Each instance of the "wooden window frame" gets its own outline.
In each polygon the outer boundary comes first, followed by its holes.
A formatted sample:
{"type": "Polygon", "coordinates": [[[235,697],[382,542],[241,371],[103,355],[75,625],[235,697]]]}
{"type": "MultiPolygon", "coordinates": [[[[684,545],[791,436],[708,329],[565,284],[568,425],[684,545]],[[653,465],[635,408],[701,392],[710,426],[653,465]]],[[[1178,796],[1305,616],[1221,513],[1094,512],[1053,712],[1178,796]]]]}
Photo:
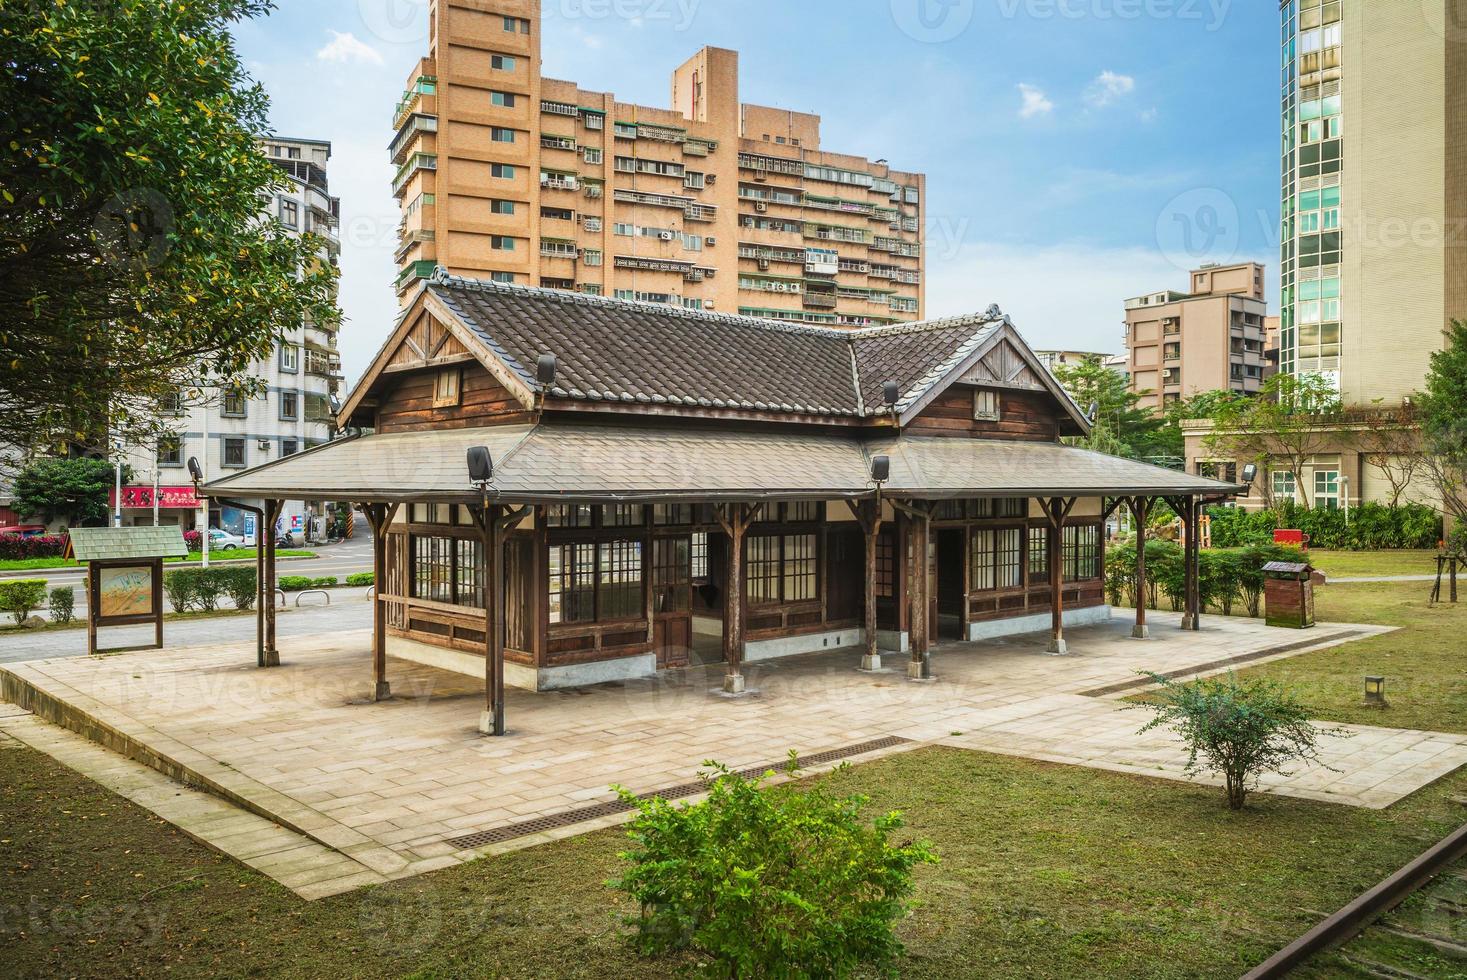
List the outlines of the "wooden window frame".
{"type": "Polygon", "coordinates": [[[974,390],[973,397],[973,420],[996,422],[1002,419],[1002,407],[1000,393],[994,389],[979,388],[974,390]]]}
{"type": "Polygon", "coordinates": [[[433,405],[434,409],[457,407],[461,404],[462,394],[462,368],[457,366],[439,368],[434,378],[433,405]]]}

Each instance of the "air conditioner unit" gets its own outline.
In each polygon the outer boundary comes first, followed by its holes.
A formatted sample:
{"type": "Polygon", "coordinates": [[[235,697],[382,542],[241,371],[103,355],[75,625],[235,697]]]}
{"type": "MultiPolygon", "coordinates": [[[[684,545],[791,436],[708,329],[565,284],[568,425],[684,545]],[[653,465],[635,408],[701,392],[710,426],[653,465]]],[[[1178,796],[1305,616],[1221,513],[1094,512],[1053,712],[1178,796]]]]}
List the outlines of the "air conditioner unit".
{"type": "Polygon", "coordinates": [[[768,178],[766,173],[761,171],[756,173],[754,178],[756,182],[767,182],[768,178]]]}
{"type": "Polygon", "coordinates": [[[671,241],[676,237],[672,231],[661,231],[658,237],[663,241],[671,241]]]}
{"type": "Polygon", "coordinates": [[[758,261],[758,268],[762,271],[767,271],[771,266],[771,261],[767,258],[760,258],[758,261]]]}
{"type": "Polygon", "coordinates": [[[706,185],[711,186],[717,183],[717,174],[707,174],[705,177],[705,181],[706,185]]]}
{"type": "Polygon", "coordinates": [[[717,240],[715,236],[706,236],[704,241],[707,246],[716,246],[717,240]]]}
{"type": "Polygon", "coordinates": [[[715,309],[715,303],[712,299],[704,301],[704,309],[715,309]]]}
{"type": "Polygon", "coordinates": [[[757,201],[755,204],[755,208],[756,212],[764,213],[768,211],[768,204],[763,201],[757,201]]]}

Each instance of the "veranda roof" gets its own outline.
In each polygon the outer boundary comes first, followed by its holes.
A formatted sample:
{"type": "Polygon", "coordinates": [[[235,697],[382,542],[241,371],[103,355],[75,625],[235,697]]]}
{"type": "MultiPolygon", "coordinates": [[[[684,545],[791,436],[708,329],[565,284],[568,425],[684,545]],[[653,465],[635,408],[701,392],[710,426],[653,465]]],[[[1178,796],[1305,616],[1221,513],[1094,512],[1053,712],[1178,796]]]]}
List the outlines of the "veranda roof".
{"type": "Polygon", "coordinates": [[[1066,445],[899,435],[865,438],[844,432],[741,430],[719,427],[541,423],[528,425],[378,434],[337,441],[211,482],[202,489],[210,497],[400,501],[476,502],[480,494],[469,482],[465,457],[469,447],[486,446],[494,462],[493,491],[506,504],[560,501],[755,500],[770,498],[855,498],[871,493],[870,458],[883,453],[892,461],[885,493],[928,499],[992,496],[1233,495],[1242,487],[1066,445]]]}

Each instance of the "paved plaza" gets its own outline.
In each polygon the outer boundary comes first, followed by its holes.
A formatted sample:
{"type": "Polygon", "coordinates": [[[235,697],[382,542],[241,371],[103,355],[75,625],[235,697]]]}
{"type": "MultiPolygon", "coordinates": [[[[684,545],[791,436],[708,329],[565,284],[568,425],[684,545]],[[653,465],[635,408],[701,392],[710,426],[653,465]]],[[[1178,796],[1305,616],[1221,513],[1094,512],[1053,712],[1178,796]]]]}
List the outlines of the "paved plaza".
{"type": "MultiPolygon", "coordinates": [[[[2,714],[0,731],[50,753],[311,898],[624,821],[610,785],[690,797],[705,759],[743,768],[782,764],[791,748],[819,767],[937,744],[1181,780],[1186,753],[1168,732],[1136,733],[1150,715],[1119,700],[1145,683],[1140,670],[1184,676],[1293,655],[1385,631],[1377,627],[1324,624],[1310,631],[1271,630],[1257,621],[1206,617],[1202,633],[1182,633],[1173,614],[1154,614],[1151,640],[1131,639],[1129,619],[1120,613],[1107,624],[1069,631],[1070,656],[1045,656],[1046,634],[939,646],[934,653],[935,682],[910,682],[896,657],[886,673],[859,673],[859,651],[845,650],[746,665],[751,694],[735,699],[718,694],[721,666],[667,672],[654,680],[548,693],[508,692],[506,738],[482,737],[476,729],[483,694],[477,679],[390,659],[393,701],[370,703],[370,633],[356,630],[281,638],[282,666],[256,670],[251,642],[17,663],[0,668],[6,696],[35,711],[2,714]],[[40,720],[61,721],[82,737],[40,720]]],[[[1467,736],[1354,726],[1324,741],[1326,763],[1263,781],[1269,792],[1352,805],[1382,808],[1467,763],[1467,736]]]]}

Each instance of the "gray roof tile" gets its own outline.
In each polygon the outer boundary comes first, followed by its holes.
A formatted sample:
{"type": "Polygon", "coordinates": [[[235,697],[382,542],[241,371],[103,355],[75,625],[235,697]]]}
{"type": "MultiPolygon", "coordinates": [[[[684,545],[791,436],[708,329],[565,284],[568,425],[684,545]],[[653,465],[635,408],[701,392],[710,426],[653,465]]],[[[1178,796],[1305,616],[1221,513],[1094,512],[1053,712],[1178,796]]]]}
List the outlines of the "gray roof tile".
{"type": "Polygon", "coordinates": [[[72,548],[77,561],[187,556],[188,550],[178,526],[138,527],[71,528],[69,533],[72,548]]]}

